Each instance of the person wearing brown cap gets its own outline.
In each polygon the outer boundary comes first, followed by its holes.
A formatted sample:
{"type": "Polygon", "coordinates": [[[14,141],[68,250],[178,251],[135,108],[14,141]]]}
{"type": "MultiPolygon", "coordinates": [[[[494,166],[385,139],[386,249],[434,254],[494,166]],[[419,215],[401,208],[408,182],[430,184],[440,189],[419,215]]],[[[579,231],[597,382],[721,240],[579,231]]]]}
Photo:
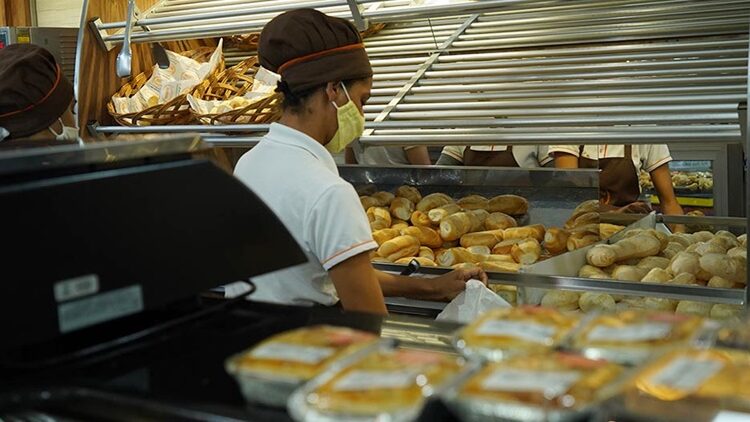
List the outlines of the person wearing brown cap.
{"type": "Polygon", "coordinates": [[[79,135],[76,120],[73,113],[74,101],[73,87],[50,52],[39,46],[31,44],[13,44],[0,50],[0,148],[53,145],[63,143],[76,143],[79,135]]]}
{"type": "Polygon", "coordinates": [[[339,302],[345,310],[386,314],[383,295],[430,299],[451,299],[464,290],[466,281],[472,278],[487,279],[481,270],[459,270],[434,279],[403,277],[376,271],[370,261],[370,253],[379,247],[372,237],[369,223],[354,188],[340,177],[332,153],[340,152],[364,131],[363,106],[371,92],[372,70],[358,31],[350,22],[310,9],[298,9],[279,15],[267,24],[260,35],[259,54],[261,66],[282,76],[278,88],[284,95],[284,112],[278,123],[272,124],[268,133],[257,146],[242,156],[235,169],[235,175],[259,196],[277,215],[307,254],[309,263],[260,277],[254,280],[258,290],[251,296],[255,300],[286,304],[333,305],[339,302]]]}

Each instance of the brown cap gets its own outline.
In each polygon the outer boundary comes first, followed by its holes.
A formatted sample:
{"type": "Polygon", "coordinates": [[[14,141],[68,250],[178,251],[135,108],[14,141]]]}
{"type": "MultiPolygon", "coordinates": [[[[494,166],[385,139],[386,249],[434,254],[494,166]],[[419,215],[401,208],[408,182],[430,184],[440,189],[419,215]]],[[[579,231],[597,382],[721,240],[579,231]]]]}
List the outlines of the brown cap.
{"type": "Polygon", "coordinates": [[[347,20],[328,16],[314,9],[296,9],[282,14],[269,21],[261,32],[258,51],[261,65],[269,70],[280,74],[282,82],[285,82],[294,93],[302,92],[330,82],[365,78],[373,76],[372,69],[360,35],[356,28],[347,20]]]}
{"type": "Polygon", "coordinates": [[[67,110],[73,99],[73,86],[64,75],[52,54],[44,48],[31,44],[13,44],[0,50],[0,127],[5,128],[10,134],[9,138],[19,138],[32,135],[49,127],[67,110]]]}

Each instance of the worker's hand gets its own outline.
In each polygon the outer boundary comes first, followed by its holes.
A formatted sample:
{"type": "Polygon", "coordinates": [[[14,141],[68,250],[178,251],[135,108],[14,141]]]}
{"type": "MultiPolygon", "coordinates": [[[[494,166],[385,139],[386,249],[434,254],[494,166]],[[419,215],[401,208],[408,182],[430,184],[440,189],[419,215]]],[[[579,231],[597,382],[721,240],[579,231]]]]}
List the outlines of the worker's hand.
{"type": "Polygon", "coordinates": [[[429,280],[434,283],[435,289],[435,295],[434,299],[439,300],[449,301],[465,290],[466,283],[471,279],[475,279],[480,281],[486,286],[489,279],[483,270],[478,268],[474,269],[458,269],[438,277],[429,280]]]}
{"type": "Polygon", "coordinates": [[[613,212],[628,214],[649,214],[652,210],[650,204],[641,201],[637,201],[617,209],[613,212]]]}

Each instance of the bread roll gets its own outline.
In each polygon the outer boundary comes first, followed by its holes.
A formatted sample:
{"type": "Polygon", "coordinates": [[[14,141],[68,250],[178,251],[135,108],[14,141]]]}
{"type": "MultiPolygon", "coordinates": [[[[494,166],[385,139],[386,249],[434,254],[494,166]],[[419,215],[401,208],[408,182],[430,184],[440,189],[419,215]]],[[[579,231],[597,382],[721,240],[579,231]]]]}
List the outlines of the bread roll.
{"type": "Polygon", "coordinates": [[[747,246],[747,234],[743,234],[737,237],[737,238],[741,246],[746,248],[747,246]]]}
{"type": "Polygon", "coordinates": [[[730,257],[724,254],[706,254],[699,259],[700,268],[713,276],[719,276],[734,283],[746,284],[747,280],[746,265],[746,261],[740,258],[734,257],[730,257]]]}
{"type": "Polygon", "coordinates": [[[590,245],[597,243],[601,240],[598,234],[593,234],[583,231],[577,232],[572,232],[568,238],[567,243],[567,247],[568,251],[572,251],[583,248],[590,245]]]}
{"type": "Polygon", "coordinates": [[[485,223],[485,228],[488,230],[502,230],[513,227],[517,227],[517,223],[514,218],[504,213],[498,212],[493,212],[486,218],[485,223]]]}
{"type": "Polygon", "coordinates": [[[708,281],[707,285],[708,287],[721,288],[733,288],[733,287],[735,283],[718,276],[714,276],[708,281]]]}
{"type": "Polygon", "coordinates": [[[441,266],[447,267],[451,267],[457,264],[467,262],[476,263],[478,260],[476,256],[464,248],[456,247],[457,248],[452,248],[438,254],[436,254],[437,263],[441,266]]]}
{"type": "Polygon", "coordinates": [[[527,213],[529,206],[528,202],[525,198],[515,195],[499,195],[489,200],[489,207],[488,211],[493,212],[501,212],[510,215],[523,215],[527,213]]]}
{"type": "Polygon", "coordinates": [[[471,210],[482,209],[487,210],[489,207],[489,200],[481,195],[469,195],[458,200],[455,203],[465,210],[471,210]]]}
{"type": "Polygon", "coordinates": [[[586,313],[597,311],[600,312],[610,312],[615,310],[616,306],[615,300],[611,295],[603,293],[585,292],[581,294],[578,303],[581,310],[586,313]]]}
{"type": "Polygon", "coordinates": [[[743,307],[739,305],[716,304],[711,307],[710,313],[710,317],[714,319],[722,320],[737,319],[741,318],[743,314],[743,307]]]}
{"type": "Polygon", "coordinates": [[[492,283],[494,284],[489,284],[488,288],[494,292],[504,300],[514,306],[517,304],[517,290],[516,286],[508,286],[492,283]]]}
{"type": "Polygon", "coordinates": [[[610,275],[601,269],[590,265],[585,265],[581,267],[577,275],[582,278],[595,278],[592,276],[603,276],[606,278],[611,278],[610,275]]]}
{"type": "Polygon", "coordinates": [[[386,228],[388,229],[383,229],[375,231],[371,234],[373,238],[379,246],[380,246],[387,241],[399,236],[401,234],[399,230],[394,228],[386,228]]]}
{"type": "Polygon", "coordinates": [[[671,260],[673,258],[678,254],[686,249],[681,243],[674,242],[670,242],[667,246],[660,254],[661,256],[671,260]]]}
{"type": "Polygon", "coordinates": [[[432,209],[427,213],[430,220],[433,224],[438,225],[442,220],[448,216],[456,213],[461,212],[461,207],[455,203],[451,203],[432,209]]]}
{"type": "Polygon", "coordinates": [[[726,248],[729,249],[736,247],[740,245],[740,243],[736,235],[728,231],[724,230],[721,230],[716,232],[713,240],[723,240],[726,244],[726,248]]]}
{"type": "Polygon", "coordinates": [[[689,247],[693,243],[692,238],[690,235],[682,233],[677,233],[668,236],[668,241],[671,242],[679,243],[680,244],[685,248],[689,247]]]}
{"type": "Polygon", "coordinates": [[[470,246],[466,247],[468,251],[476,255],[489,255],[491,254],[491,250],[489,247],[481,245],[476,245],[478,246],[470,246]]]}
{"type": "Polygon", "coordinates": [[[703,317],[708,317],[712,308],[712,304],[703,302],[687,301],[680,301],[677,306],[675,312],[676,314],[695,315],[703,317]]]}
{"type": "Polygon", "coordinates": [[[399,231],[411,226],[408,223],[402,220],[398,219],[393,219],[392,222],[391,228],[394,229],[399,230],[399,231]]]}
{"type": "Polygon", "coordinates": [[[481,269],[488,272],[509,272],[514,273],[520,271],[520,265],[514,262],[512,263],[505,262],[487,261],[483,261],[478,264],[481,269]]]}
{"type": "Polygon", "coordinates": [[[369,196],[377,192],[378,190],[377,186],[373,184],[367,184],[363,185],[355,186],[355,190],[359,196],[369,196]]]}
{"type": "Polygon", "coordinates": [[[578,233],[592,234],[593,235],[600,236],[600,224],[588,224],[582,226],[574,227],[568,230],[571,234],[578,233]]]}
{"type": "Polygon", "coordinates": [[[402,258],[396,261],[395,260],[395,264],[404,265],[409,265],[412,260],[416,260],[421,266],[426,267],[435,267],[438,265],[434,261],[428,258],[424,257],[416,256],[418,257],[408,257],[402,258]]]}
{"type": "Polygon", "coordinates": [[[714,234],[708,231],[700,231],[692,234],[691,237],[692,243],[705,242],[709,241],[714,238],[714,234]]]}
{"type": "Polygon", "coordinates": [[[592,224],[600,224],[600,216],[599,212],[590,212],[588,213],[582,214],[573,219],[566,222],[565,227],[569,229],[572,228],[592,224]]]}
{"type": "Polygon", "coordinates": [[[372,207],[367,210],[368,219],[371,223],[377,220],[383,220],[386,225],[386,228],[391,226],[392,218],[390,212],[387,208],[379,207],[372,207]]]}
{"type": "Polygon", "coordinates": [[[544,239],[544,247],[549,253],[553,255],[557,255],[567,251],[567,243],[570,233],[564,229],[556,228],[551,228],[546,231],[544,239]]]}
{"type": "Polygon", "coordinates": [[[415,209],[415,205],[409,199],[398,197],[391,202],[390,207],[390,211],[393,217],[402,220],[409,220],[411,216],[415,209]]]}
{"type": "Polygon", "coordinates": [[[727,251],[727,255],[730,257],[743,258],[746,262],[746,258],[747,252],[745,248],[741,246],[738,246],[727,251]]]}
{"type": "Polygon", "coordinates": [[[581,203],[575,208],[571,214],[569,221],[573,221],[579,216],[587,213],[594,212],[600,212],[600,200],[596,199],[585,201],[581,203]]]}
{"type": "Polygon", "coordinates": [[[432,223],[431,222],[426,214],[420,211],[414,211],[411,216],[410,221],[415,226],[420,226],[431,227],[432,223]]]}
{"type": "Polygon", "coordinates": [[[417,210],[421,212],[426,213],[432,209],[454,202],[450,197],[444,194],[440,193],[434,193],[426,196],[422,198],[422,200],[418,202],[416,206],[417,210]]]}
{"type": "Polygon", "coordinates": [[[420,202],[422,198],[420,191],[416,188],[411,186],[403,185],[396,189],[396,197],[406,198],[414,204],[416,204],[420,202]]]}
{"type": "Polygon", "coordinates": [[[499,243],[492,248],[492,254],[505,255],[510,255],[513,246],[525,240],[526,239],[512,239],[508,240],[505,240],[499,243]]]}
{"type": "Polygon", "coordinates": [[[480,230],[482,226],[482,221],[472,212],[461,212],[445,217],[440,223],[440,234],[443,239],[450,241],[460,239],[464,234],[480,230]]]}
{"type": "Polygon", "coordinates": [[[667,269],[670,264],[671,260],[663,257],[653,256],[651,257],[647,257],[640,260],[637,264],[638,267],[649,271],[654,268],[667,269]]]}
{"type": "Polygon", "coordinates": [[[671,261],[668,269],[671,274],[689,273],[692,274],[697,275],[700,269],[699,261],[700,257],[699,255],[691,252],[684,251],[678,253],[671,261]]]}
{"type": "Polygon", "coordinates": [[[673,277],[672,280],[668,281],[667,284],[688,285],[697,285],[697,280],[694,274],[686,273],[682,273],[673,277]]]}
{"type": "Polygon", "coordinates": [[[417,238],[422,246],[426,246],[432,248],[437,248],[442,247],[443,241],[438,233],[433,229],[428,227],[420,226],[413,226],[407,228],[403,230],[401,234],[413,236],[417,238]]]}
{"type": "Polygon", "coordinates": [[[541,302],[542,306],[554,308],[563,311],[576,311],[579,307],[579,301],[580,295],[576,292],[560,290],[549,290],[543,297],[541,302]]]}
{"type": "Polygon", "coordinates": [[[393,262],[405,257],[412,257],[418,254],[420,247],[419,240],[415,237],[406,235],[402,235],[383,243],[378,250],[379,255],[393,262]]]}
{"type": "Polygon", "coordinates": [[[674,312],[679,302],[673,300],[661,298],[647,297],[638,302],[638,307],[643,309],[656,310],[668,312],[674,312]]]}
{"type": "Polygon", "coordinates": [[[515,261],[523,265],[531,265],[538,261],[541,254],[541,245],[536,239],[530,238],[512,246],[511,255],[515,261]]]}
{"type": "Polygon", "coordinates": [[[429,247],[421,246],[419,250],[418,255],[419,257],[426,258],[434,262],[436,260],[434,251],[430,248],[429,247]]]}
{"type": "Polygon", "coordinates": [[[478,256],[480,262],[495,262],[512,263],[516,263],[516,262],[511,255],[487,254],[479,254],[478,256]]]}
{"type": "Polygon", "coordinates": [[[620,265],[615,267],[614,271],[612,273],[611,278],[617,280],[636,282],[640,282],[650,271],[636,266],[620,265]]]}
{"type": "Polygon", "coordinates": [[[661,244],[655,237],[647,235],[638,235],[628,238],[626,238],[612,245],[598,245],[589,250],[587,254],[587,261],[592,265],[600,267],[606,267],[615,263],[629,259],[636,258],[641,258],[655,255],[660,252],[661,244]]]}
{"type": "Polygon", "coordinates": [[[672,278],[671,274],[667,271],[659,268],[654,268],[647,273],[641,280],[641,282],[654,283],[665,283],[669,282],[672,278]]]}
{"type": "Polygon", "coordinates": [[[489,216],[490,214],[487,210],[481,209],[477,209],[475,210],[467,211],[473,215],[479,220],[480,224],[479,228],[476,230],[483,230],[484,228],[484,224],[486,220],[489,216]]]}
{"type": "Polygon", "coordinates": [[[395,195],[389,192],[384,191],[380,191],[375,193],[370,196],[378,201],[378,207],[385,207],[389,206],[394,199],[395,195]]]}
{"type": "Polygon", "coordinates": [[[700,256],[702,256],[708,253],[712,253],[725,254],[728,250],[721,245],[712,241],[708,242],[701,242],[695,243],[690,246],[686,248],[686,252],[691,252],[695,253],[700,256]]]}
{"type": "Polygon", "coordinates": [[[503,240],[503,230],[491,230],[464,234],[460,239],[460,245],[467,248],[471,246],[485,246],[492,249],[498,243],[503,240]]]}
{"type": "Polygon", "coordinates": [[[603,223],[599,225],[599,230],[601,239],[608,239],[625,228],[624,226],[617,225],[611,224],[603,223]]]}
{"type": "Polygon", "coordinates": [[[544,226],[540,224],[535,224],[537,225],[532,225],[520,227],[508,228],[503,231],[504,239],[508,240],[511,239],[522,239],[533,238],[540,242],[544,241],[546,231],[544,226]]]}
{"type": "Polygon", "coordinates": [[[379,206],[379,201],[369,196],[360,196],[360,201],[364,210],[367,210],[373,207],[375,207],[379,206]]]}

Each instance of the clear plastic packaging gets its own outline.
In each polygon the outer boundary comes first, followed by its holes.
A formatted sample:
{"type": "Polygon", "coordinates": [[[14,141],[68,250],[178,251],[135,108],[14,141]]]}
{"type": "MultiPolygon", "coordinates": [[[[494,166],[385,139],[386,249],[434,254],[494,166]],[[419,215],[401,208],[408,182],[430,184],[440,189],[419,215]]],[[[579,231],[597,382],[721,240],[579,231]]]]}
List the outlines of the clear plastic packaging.
{"type": "Polygon", "coordinates": [[[249,349],[227,359],[225,365],[226,371],[236,379],[246,400],[279,407],[285,406],[288,398],[299,386],[325,370],[330,364],[369,347],[376,347],[379,338],[372,334],[346,328],[321,325],[296,329],[275,335],[249,349]]]}
{"type": "Polygon", "coordinates": [[[566,336],[578,323],[579,317],[575,315],[565,314],[553,309],[527,306],[522,307],[497,309],[486,313],[474,322],[458,332],[454,338],[454,346],[466,356],[471,357],[479,357],[495,361],[522,354],[550,352],[561,343],[566,336]]]}
{"type": "Polygon", "coordinates": [[[526,356],[519,356],[502,361],[489,363],[468,377],[461,383],[450,388],[441,396],[446,404],[464,421],[561,421],[584,420],[605,397],[605,392],[611,390],[608,386],[619,383],[625,370],[617,364],[562,353],[526,356]]]}
{"type": "Polygon", "coordinates": [[[743,417],[731,420],[750,420],[750,352],[725,349],[711,349],[705,350],[688,348],[670,352],[655,359],[638,371],[636,375],[626,385],[618,400],[621,414],[627,416],[628,420],[647,421],[715,421],[718,414],[741,413],[743,417]]]}
{"type": "Polygon", "coordinates": [[[352,356],[333,365],[325,372],[295,392],[289,400],[288,407],[289,413],[295,420],[304,422],[343,421],[361,422],[366,421],[411,421],[419,416],[428,398],[438,393],[472,369],[478,367],[478,363],[468,362],[463,358],[437,352],[393,348],[393,343],[382,342],[377,349],[352,356]]]}
{"type": "Polygon", "coordinates": [[[587,319],[572,333],[569,343],[570,348],[592,359],[603,359],[630,365],[642,363],[656,353],[662,353],[677,347],[683,347],[689,345],[710,327],[710,323],[700,317],[691,315],[683,315],[643,310],[626,310],[618,313],[595,315],[587,319]]]}

